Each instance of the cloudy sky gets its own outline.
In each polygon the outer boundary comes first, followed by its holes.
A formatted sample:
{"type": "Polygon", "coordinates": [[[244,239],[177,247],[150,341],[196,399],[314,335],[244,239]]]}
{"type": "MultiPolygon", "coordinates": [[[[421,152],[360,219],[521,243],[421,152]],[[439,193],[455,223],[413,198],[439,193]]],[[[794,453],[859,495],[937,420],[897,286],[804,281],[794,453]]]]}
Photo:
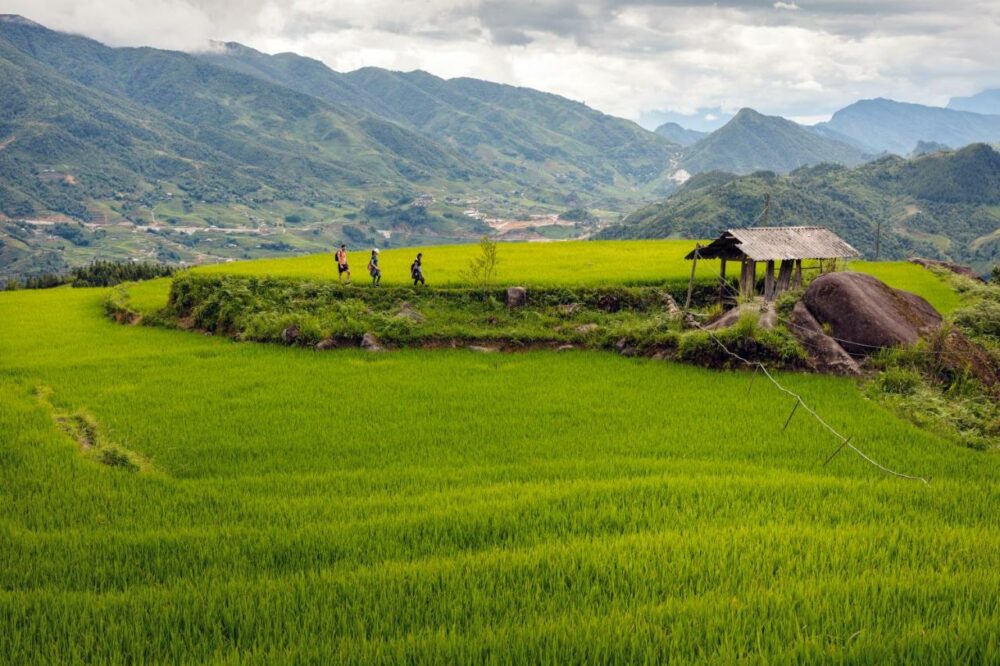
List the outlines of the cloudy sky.
{"type": "Polygon", "coordinates": [[[686,118],[693,126],[745,106],[810,123],[857,99],[880,96],[941,106],[951,97],[1000,86],[1000,0],[720,0],[712,3],[689,0],[536,0],[0,0],[1,13],[18,13],[53,28],[80,33],[112,45],[147,45],[185,50],[202,50],[211,39],[241,42],[268,53],[291,51],[319,59],[340,71],[370,65],[402,70],[423,69],[444,77],[471,76],[559,93],[604,111],[650,124],[666,118],[686,118]]]}

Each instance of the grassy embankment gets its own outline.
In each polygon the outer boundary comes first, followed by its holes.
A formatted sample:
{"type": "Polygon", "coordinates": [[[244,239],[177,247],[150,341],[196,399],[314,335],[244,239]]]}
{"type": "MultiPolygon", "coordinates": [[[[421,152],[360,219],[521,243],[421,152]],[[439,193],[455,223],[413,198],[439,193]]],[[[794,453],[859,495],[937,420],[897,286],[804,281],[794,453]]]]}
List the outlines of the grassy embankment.
{"type": "MultiPolygon", "coordinates": [[[[692,264],[683,258],[694,246],[689,240],[658,240],[654,241],[575,241],[559,243],[521,243],[501,244],[495,282],[500,285],[589,286],[614,285],[637,286],[655,286],[668,282],[687,281],[690,275],[692,264]]],[[[424,248],[408,248],[383,250],[380,260],[383,272],[383,285],[409,285],[409,267],[417,251],[424,251],[425,273],[430,286],[460,286],[468,284],[463,273],[479,250],[477,245],[455,245],[424,248]]],[[[947,313],[960,305],[961,299],[947,283],[925,269],[907,262],[875,262],[853,261],[848,264],[849,269],[869,273],[895,287],[909,290],[924,297],[941,311],[947,313]]],[[[296,257],[224,263],[197,267],[193,273],[298,278],[317,280],[337,280],[337,270],[331,253],[296,257]]],[[[354,251],[349,254],[355,287],[370,283],[366,272],[369,251],[354,251]]],[[[703,261],[698,264],[696,278],[703,283],[717,279],[719,262],[703,261]]],[[[166,287],[161,283],[162,303],[166,302],[166,287]]],[[[733,276],[735,268],[731,263],[728,272],[733,276]]]]}
{"type": "MultiPolygon", "coordinates": [[[[0,559],[0,653],[15,662],[91,661],[404,660],[631,661],[832,660],[990,663],[1000,657],[1000,488],[996,453],[965,450],[914,428],[865,400],[850,380],[793,374],[782,379],[867,452],[892,467],[934,478],[928,485],[886,477],[847,452],[822,466],[835,444],[817,424],[800,415],[781,433],[790,402],[763,381],[747,393],[747,376],[595,353],[488,356],[449,351],[372,356],[353,350],[322,354],[154,328],[117,326],[102,315],[103,289],[0,293],[0,559]],[[133,454],[147,466],[140,472],[103,464],[60,431],[52,415],[86,417],[95,429],[97,445],[133,454]]],[[[152,305],[165,295],[163,282],[133,287],[132,299],[152,305]]]]}

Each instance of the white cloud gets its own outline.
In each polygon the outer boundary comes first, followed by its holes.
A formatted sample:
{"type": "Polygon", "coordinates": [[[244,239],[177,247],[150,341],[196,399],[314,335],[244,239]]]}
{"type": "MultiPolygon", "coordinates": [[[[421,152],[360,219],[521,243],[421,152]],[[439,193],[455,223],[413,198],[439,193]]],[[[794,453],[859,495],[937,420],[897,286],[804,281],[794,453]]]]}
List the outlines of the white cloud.
{"type": "Polygon", "coordinates": [[[392,0],[5,0],[3,11],[19,13],[53,28],[86,34],[113,45],[147,45],[188,50],[204,48],[209,39],[236,40],[266,52],[291,51],[320,59],[339,71],[374,65],[404,70],[424,69],[442,76],[472,76],[556,92],[630,119],[660,108],[690,114],[704,108],[731,111],[747,105],[766,113],[800,117],[820,117],[859,98],[881,96],[932,104],[1000,83],[993,53],[1000,38],[1000,3],[995,0],[953,0],[945,5],[935,0],[827,0],[800,7],[794,2],[666,0],[657,3],[635,0],[425,0],[415,3],[392,0]]]}

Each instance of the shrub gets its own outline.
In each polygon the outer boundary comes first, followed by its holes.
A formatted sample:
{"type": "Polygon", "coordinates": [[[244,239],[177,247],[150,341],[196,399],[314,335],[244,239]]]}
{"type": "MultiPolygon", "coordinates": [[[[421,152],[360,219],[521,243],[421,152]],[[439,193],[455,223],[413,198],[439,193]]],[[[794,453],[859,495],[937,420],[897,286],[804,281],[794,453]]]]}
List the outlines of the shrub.
{"type": "Polygon", "coordinates": [[[921,377],[916,371],[906,368],[894,367],[888,369],[880,374],[875,381],[875,386],[883,392],[901,395],[911,395],[916,392],[922,381],[921,377]]]}

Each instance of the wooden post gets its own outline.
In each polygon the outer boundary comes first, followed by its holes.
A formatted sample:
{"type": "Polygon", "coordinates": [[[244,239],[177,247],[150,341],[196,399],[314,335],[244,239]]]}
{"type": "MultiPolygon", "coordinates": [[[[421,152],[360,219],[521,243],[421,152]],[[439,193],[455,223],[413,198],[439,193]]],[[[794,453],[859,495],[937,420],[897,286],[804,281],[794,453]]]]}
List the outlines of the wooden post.
{"type": "Polygon", "coordinates": [[[756,261],[744,257],[742,267],[742,271],[740,287],[742,296],[744,300],[752,300],[755,294],[756,270],[756,261]]]}
{"type": "Polygon", "coordinates": [[[798,288],[802,287],[803,283],[802,274],[802,259],[798,259],[794,261],[795,265],[792,280],[792,284],[794,288],[798,288]]]}
{"type": "Polygon", "coordinates": [[[697,261],[699,257],[699,251],[701,248],[700,243],[696,243],[696,245],[692,262],[692,267],[684,309],[687,311],[690,307],[692,297],[697,261]]]}
{"type": "Polygon", "coordinates": [[[724,256],[721,260],[720,274],[719,293],[719,300],[721,301],[724,299],[726,290],[726,274],[727,260],[724,256]]]}
{"type": "Polygon", "coordinates": [[[773,260],[768,260],[766,264],[764,296],[766,301],[770,301],[774,300],[775,292],[775,264],[773,260]]]}
{"type": "Polygon", "coordinates": [[[789,288],[791,280],[794,260],[782,260],[780,267],[778,278],[776,296],[789,288]]]}

